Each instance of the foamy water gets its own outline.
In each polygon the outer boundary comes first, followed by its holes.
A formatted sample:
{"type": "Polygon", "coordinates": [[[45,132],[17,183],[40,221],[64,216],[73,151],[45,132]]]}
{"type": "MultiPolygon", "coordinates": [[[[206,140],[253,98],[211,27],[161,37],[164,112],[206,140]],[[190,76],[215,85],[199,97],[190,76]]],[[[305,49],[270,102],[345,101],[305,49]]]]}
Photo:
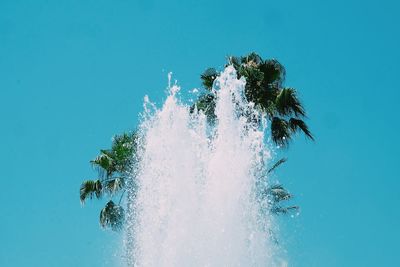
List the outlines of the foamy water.
{"type": "Polygon", "coordinates": [[[269,149],[264,143],[264,127],[251,125],[242,114],[243,110],[253,112],[250,105],[243,98],[245,79],[237,80],[234,68],[230,66],[226,68],[216,81],[214,86],[217,93],[216,114],[217,119],[214,125],[210,125],[204,115],[191,114],[187,105],[181,103],[177,97],[178,86],[170,86],[169,95],[160,110],[152,106],[150,102],[146,103],[145,118],[140,127],[141,143],[139,170],[136,176],[138,186],[132,186],[129,198],[126,237],[126,245],[128,252],[128,261],[131,266],[281,266],[276,261],[276,248],[269,235],[270,229],[274,229],[274,223],[268,212],[261,213],[260,203],[256,201],[257,183],[263,166],[269,158],[269,149]]]}

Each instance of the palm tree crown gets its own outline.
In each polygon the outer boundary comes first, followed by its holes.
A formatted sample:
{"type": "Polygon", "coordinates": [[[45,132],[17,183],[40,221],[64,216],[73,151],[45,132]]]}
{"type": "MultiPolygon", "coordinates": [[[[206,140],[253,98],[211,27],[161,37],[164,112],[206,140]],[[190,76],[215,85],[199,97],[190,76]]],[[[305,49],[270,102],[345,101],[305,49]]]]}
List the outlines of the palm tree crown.
{"type": "MultiPolygon", "coordinates": [[[[285,71],[284,67],[275,59],[264,60],[255,52],[243,57],[229,57],[226,65],[231,65],[236,69],[238,78],[242,77],[246,78],[245,95],[247,101],[252,103],[271,123],[271,138],[274,143],[284,147],[288,145],[294,133],[301,131],[310,139],[315,140],[303,119],[307,116],[304,108],[298,97],[296,89],[284,87],[285,71]]],[[[89,162],[98,170],[98,178],[94,180],[87,180],[82,183],[80,189],[80,199],[83,204],[87,199],[100,198],[105,195],[110,199],[100,213],[100,223],[103,228],[108,227],[116,231],[122,228],[124,220],[124,210],[121,205],[121,201],[126,190],[128,180],[136,184],[135,177],[131,177],[136,168],[138,140],[137,132],[114,136],[110,149],[100,150],[100,154],[89,162]],[[112,199],[119,195],[118,205],[112,199]]],[[[291,199],[292,195],[280,184],[265,187],[261,187],[258,193],[258,201],[267,203],[268,211],[274,214],[286,214],[299,208],[296,206],[282,206],[282,202],[291,199]]],[[[201,95],[195,104],[190,108],[190,112],[202,111],[212,124],[215,120],[215,113],[216,93],[212,90],[215,79],[220,75],[214,68],[209,68],[201,76],[202,84],[207,89],[207,93],[201,95]]],[[[270,173],[287,160],[281,159],[270,167],[259,181],[265,181],[266,174],[270,173]]],[[[251,121],[258,123],[260,118],[250,117],[251,121]]]]}
{"type": "Polygon", "coordinates": [[[86,199],[95,197],[100,199],[103,195],[107,195],[110,199],[100,213],[100,223],[102,227],[109,227],[114,230],[119,230],[123,224],[124,216],[124,210],[120,205],[121,200],[126,188],[126,184],[130,174],[137,147],[137,133],[123,133],[125,134],[114,136],[111,149],[105,150],[100,150],[100,154],[93,160],[89,162],[98,170],[99,177],[95,180],[87,180],[82,183],[80,189],[80,199],[83,204],[86,200],[86,199]],[[115,204],[111,199],[118,194],[121,194],[119,203],[115,204]]]}
{"type": "MultiPolygon", "coordinates": [[[[271,123],[271,136],[274,143],[281,146],[287,146],[294,133],[301,131],[310,139],[314,140],[313,136],[309,130],[307,125],[303,120],[306,116],[304,108],[298,97],[296,89],[283,87],[285,76],[285,69],[277,60],[273,59],[263,60],[260,56],[255,53],[251,53],[243,57],[229,57],[226,65],[231,65],[236,69],[238,78],[243,76],[246,80],[245,92],[244,93],[247,101],[253,103],[258,110],[268,118],[271,123]]],[[[196,106],[198,110],[203,111],[210,121],[215,121],[215,92],[212,91],[213,84],[219,73],[213,68],[208,68],[201,76],[203,86],[209,91],[200,97],[196,103],[192,106],[191,110],[194,111],[196,106]]]]}

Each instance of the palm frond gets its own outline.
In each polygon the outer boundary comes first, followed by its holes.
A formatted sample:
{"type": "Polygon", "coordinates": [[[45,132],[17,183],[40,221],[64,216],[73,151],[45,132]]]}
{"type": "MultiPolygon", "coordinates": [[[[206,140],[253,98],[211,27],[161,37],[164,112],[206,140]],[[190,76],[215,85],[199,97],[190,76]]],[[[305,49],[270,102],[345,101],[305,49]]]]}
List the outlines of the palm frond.
{"type": "Polygon", "coordinates": [[[287,161],[287,158],[281,158],[281,159],[277,161],[277,162],[272,165],[272,167],[267,170],[267,173],[270,173],[279,166],[287,161]]]}
{"type": "Polygon", "coordinates": [[[125,180],[121,177],[116,177],[116,178],[109,180],[103,183],[106,185],[104,185],[105,189],[109,194],[113,195],[125,187],[125,180]]]}
{"type": "Polygon", "coordinates": [[[93,196],[95,196],[99,199],[102,195],[102,185],[100,181],[101,180],[87,180],[82,183],[80,189],[80,199],[83,204],[87,198],[93,198],[93,196]]]}
{"type": "Polygon", "coordinates": [[[101,211],[100,214],[100,223],[103,228],[110,227],[112,230],[117,231],[121,230],[123,226],[124,218],[124,210],[121,206],[117,205],[116,205],[111,199],[101,211]]]}
{"type": "Polygon", "coordinates": [[[287,146],[290,140],[291,136],[291,132],[287,121],[284,119],[276,117],[272,118],[271,126],[271,130],[272,138],[273,142],[279,145],[283,146],[287,146]]]}
{"type": "Polygon", "coordinates": [[[200,77],[201,77],[202,83],[205,87],[206,89],[211,90],[214,82],[217,77],[218,77],[218,73],[215,68],[208,68],[202,73],[200,77]]]}
{"type": "Polygon", "coordinates": [[[274,59],[269,59],[271,60],[266,60],[261,64],[260,64],[259,68],[264,74],[263,86],[268,88],[275,87],[281,87],[284,81],[286,72],[284,67],[278,61],[274,59]]]}
{"type": "Polygon", "coordinates": [[[260,87],[264,78],[264,75],[258,68],[251,65],[241,65],[239,69],[239,73],[246,78],[246,85],[251,86],[255,86],[260,87]]]}
{"type": "Polygon", "coordinates": [[[113,140],[112,149],[111,149],[115,163],[115,168],[117,172],[122,173],[128,171],[130,167],[133,160],[133,156],[136,151],[137,141],[137,135],[134,131],[134,133],[126,133],[119,135],[114,136],[113,140]]]}
{"type": "Polygon", "coordinates": [[[242,64],[253,67],[258,67],[263,61],[262,59],[257,53],[253,52],[241,58],[241,60],[242,64]]]}
{"type": "Polygon", "coordinates": [[[122,133],[124,134],[114,136],[112,146],[112,153],[118,158],[124,158],[128,155],[130,156],[132,153],[136,148],[136,141],[137,135],[134,131],[134,133],[122,133]]]}
{"type": "Polygon", "coordinates": [[[210,122],[214,122],[216,118],[215,113],[216,102],[216,98],[214,94],[210,93],[202,95],[201,95],[195,104],[191,106],[190,111],[192,114],[197,107],[198,112],[199,111],[203,111],[207,118],[210,122]]]}
{"type": "Polygon", "coordinates": [[[292,196],[283,186],[278,184],[270,187],[267,190],[267,196],[271,198],[274,203],[285,200],[288,200],[293,197],[292,196]]]}
{"type": "Polygon", "coordinates": [[[232,65],[236,70],[237,71],[238,71],[241,64],[242,59],[241,58],[241,57],[230,56],[229,58],[228,56],[228,64],[225,66],[232,65]]]}
{"type": "Polygon", "coordinates": [[[291,118],[289,121],[289,128],[290,128],[292,132],[296,132],[300,130],[303,131],[304,134],[312,140],[314,141],[314,137],[313,136],[309,130],[308,127],[304,121],[300,119],[291,118]]]}
{"type": "Polygon", "coordinates": [[[91,160],[90,162],[93,166],[97,167],[100,173],[101,173],[105,172],[107,176],[111,176],[112,173],[116,171],[115,164],[111,151],[107,150],[101,150],[101,154],[97,156],[94,160],[91,160]]]}
{"type": "Polygon", "coordinates": [[[252,102],[257,106],[266,106],[264,105],[266,101],[265,99],[266,95],[266,94],[265,90],[261,87],[264,77],[264,75],[258,68],[248,65],[241,65],[238,72],[241,76],[245,77],[246,80],[245,95],[248,102],[252,102]]]}
{"type": "Polygon", "coordinates": [[[275,102],[276,108],[280,115],[286,116],[294,113],[296,117],[297,116],[305,116],[305,111],[300,101],[297,96],[296,91],[292,88],[284,88],[283,90],[282,88],[276,98],[275,102]]]}
{"type": "Polygon", "coordinates": [[[273,101],[274,100],[268,99],[271,97],[267,95],[267,96],[263,97],[266,99],[262,101],[263,102],[259,103],[259,107],[260,107],[262,112],[268,116],[266,117],[270,120],[272,120],[273,117],[277,115],[275,104],[273,101]]]}
{"type": "Polygon", "coordinates": [[[113,137],[113,141],[111,149],[104,149],[100,150],[100,154],[94,160],[90,161],[92,165],[98,168],[101,177],[105,172],[106,177],[110,177],[116,172],[122,173],[128,170],[133,159],[133,155],[136,150],[136,140],[137,136],[136,133],[125,133],[121,135],[117,135],[113,137]]]}
{"type": "Polygon", "coordinates": [[[133,149],[135,141],[136,135],[136,133],[124,133],[120,135],[115,135],[113,139],[112,147],[112,151],[115,152],[121,150],[123,150],[124,151],[133,149]]]}

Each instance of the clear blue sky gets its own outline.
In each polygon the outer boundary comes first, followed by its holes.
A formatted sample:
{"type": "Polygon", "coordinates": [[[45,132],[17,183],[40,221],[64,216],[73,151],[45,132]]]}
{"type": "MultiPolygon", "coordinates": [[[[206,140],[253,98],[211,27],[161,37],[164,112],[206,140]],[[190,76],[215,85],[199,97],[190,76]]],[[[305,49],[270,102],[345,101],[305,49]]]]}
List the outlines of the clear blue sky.
{"type": "Polygon", "coordinates": [[[286,220],[283,227],[287,236],[285,240],[291,266],[400,266],[398,254],[400,236],[399,151],[399,112],[397,108],[399,97],[400,25],[398,0],[362,1],[348,0],[326,1],[212,1],[88,0],[82,1],[0,0],[0,143],[1,189],[0,198],[0,266],[115,266],[115,256],[107,260],[120,246],[118,235],[100,230],[98,223],[98,213],[102,203],[90,202],[83,209],[79,202],[78,191],[81,180],[96,176],[88,162],[100,149],[109,146],[112,135],[135,127],[145,93],[158,101],[162,99],[167,80],[167,72],[172,71],[185,90],[200,86],[199,75],[207,66],[222,67],[226,55],[240,55],[256,50],[265,57],[276,57],[287,69],[287,85],[298,89],[309,114],[309,123],[317,142],[311,143],[300,136],[288,151],[289,163],[277,173],[281,180],[296,196],[296,202],[303,208],[299,218],[286,220]]]}

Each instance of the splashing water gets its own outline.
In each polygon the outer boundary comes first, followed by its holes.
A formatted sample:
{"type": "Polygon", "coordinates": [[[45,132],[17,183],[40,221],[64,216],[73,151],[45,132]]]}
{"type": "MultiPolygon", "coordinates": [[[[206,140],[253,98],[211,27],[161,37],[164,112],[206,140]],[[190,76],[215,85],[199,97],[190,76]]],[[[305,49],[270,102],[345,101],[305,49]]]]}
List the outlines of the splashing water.
{"type": "Polygon", "coordinates": [[[141,125],[141,146],[139,172],[135,175],[138,185],[132,186],[128,206],[128,217],[127,238],[128,260],[131,266],[276,266],[275,256],[275,247],[269,236],[269,230],[273,228],[273,221],[269,214],[261,212],[260,204],[256,201],[257,181],[260,170],[270,154],[264,143],[264,128],[252,126],[242,112],[255,112],[244,99],[243,94],[245,79],[237,79],[235,68],[228,66],[217,79],[214,86],[217,94],[215,125],[211,128],[204,114],[191,114],[188,106],[180,103],[176,96],[180,88],[175,85],[170,88],[170,94],[160,110],[145,110],[146,117],[141,125]]]}

